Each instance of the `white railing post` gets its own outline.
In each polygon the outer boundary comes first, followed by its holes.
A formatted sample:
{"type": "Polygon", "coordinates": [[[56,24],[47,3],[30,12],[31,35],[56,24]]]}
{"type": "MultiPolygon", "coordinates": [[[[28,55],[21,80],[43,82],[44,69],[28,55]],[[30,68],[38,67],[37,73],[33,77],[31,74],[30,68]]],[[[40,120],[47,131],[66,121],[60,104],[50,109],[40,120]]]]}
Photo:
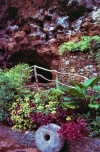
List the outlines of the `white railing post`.
{"type": "Polygon", "coordinates": [[[55,70],[56,76],[56,88],[58,88],[58,74],[55,70]]]}
{"type": "Polygon", "coordinates": [[[34,64],[34,74],[36,82],[36,87],[38,90],[38,80],[36,67],[34,64]]]}
{"type": "Polygon", "coordinates": [[[21,88],[23,85],[23,79],[24,73],[24,69],[22,69],[21,81],[21,88]]]}

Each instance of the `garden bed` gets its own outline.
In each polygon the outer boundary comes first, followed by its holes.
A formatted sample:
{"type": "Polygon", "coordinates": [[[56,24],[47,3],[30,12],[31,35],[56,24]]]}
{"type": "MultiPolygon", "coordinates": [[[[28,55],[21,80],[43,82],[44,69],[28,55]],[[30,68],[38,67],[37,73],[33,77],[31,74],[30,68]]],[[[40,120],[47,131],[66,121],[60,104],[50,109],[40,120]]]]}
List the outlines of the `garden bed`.
{"type": "MultiPolygon", "coordinates": [[[[21,145],[25,147],[34,148],[36,147],[35,142],[34,133],[40,126],[52,123],[61,126],[61,127],[58,131],[59,136],[63,136],[66,140],[65,146],[60,152],[86,152],[93,151],[99,152],[100,146],[100,102],[100,87],[99,85],[100,77],[97,77],[86,80],[85,82],[81,84],[75,81],[71,81],[72,87],[68,87],[60,85],[56,88],[52,88],[52,86],[46,90],[39,89],[35,91],[31,91],[31,89],[25,88],[20,88],[20,84],[21,80],[20,80],[23,67],[29,66],[27,65],[20,64],[7,71],[2,71],[1,69],[0,76],[1,91],[0,100],[1,102],[0,120],[3,124],[0,124],[0,137],[14,141],[21,145]],[[19,131],[12,131],[11,126],[15,130],[19,131]],[[4,126],[5,123],[10,126],[4,126]]],[[[28,80],[27,79],[30,72],[31,74],[31,70],[28,70],[24,78],[24,84],[26,84],[28,80]]],[[[40,142],[40,133],[38,139],[40,142]]],[[[51,139],[52,142],[52,138],[51,139]]]]}

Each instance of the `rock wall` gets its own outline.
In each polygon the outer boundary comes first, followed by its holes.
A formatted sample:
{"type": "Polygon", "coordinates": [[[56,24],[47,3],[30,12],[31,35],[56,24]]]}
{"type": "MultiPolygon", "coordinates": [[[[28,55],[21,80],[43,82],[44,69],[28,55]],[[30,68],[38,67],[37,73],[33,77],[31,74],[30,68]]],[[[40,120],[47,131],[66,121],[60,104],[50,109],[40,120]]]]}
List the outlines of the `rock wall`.
{"type": "Polygon", "coordinates": [[[5,67],[9,68],[15,65],[20,62],[23,62],[31,64],[35,62],[41,63],[42,65],[46,65],[50,67],[50,69],[54,69],[58,70],[59,61],[58,63],[59,55],[59,46],[62,42],[72,40],[76,35],[79,37],[82,35],[100,35],[100,8],[99,10],[100,5],[100,1],[94,0],[86,1],[88,0],[73,0],[75,1],[69,0],[52,0],[48,2],[48,0],[22,0],[18,1],[14,0],[0,0],[0,68],[4,69],[5,67]]]}
{"type": "MultiPolygon", "coordinates": [[[[95,138],[83,137],[83,138],[70,141],[68,141],[66,142],[64,148],[59,152],[100,152],[100,139],[95,138]]],[[[2,137],[6,139],[8,139],[8,143],[10,141],[14,141],[16,143],[26,147],[26,148],[28,147],[32,148],[36,147],[35,143],[34,132],[30,131],[26,132],[27,133],[22,132],[14,131],[10,128],[6,126],[1,126],[0,129],[0,137],[2,137]]],[[[2,147],[1,145],[0,149],[2,147]]],[[[7,144],[6,146],[8,146],[7,144]]]]}
{"type": "Polygon", "coordinates": [[[100,68],[98,66],[97,62],[93,56],[92,55],[94,54],[86,53],[67,53],[66,56],[60,58],[59,61],[59,71],[62,73],[67,73],[69,74],[62,76],[64,75],[60,76],[59,77],[59,81],[64,83],[68,83],[71,80],[75,80],[76,82],[80,82],[85,81],[85,78],[84,77],[91,78],[92,77],[100,76],[100,68]],[[74,75],[69,75],[71,74],[76,74],[74,75]],[[81,75],[79,76],[74,76],[76,75],[81,75]],[[82,77],[80,76],[84,76],[82,77]]]}
{"type": "Polygon", "coordinates": [[[92,138],[88,138],[87,137],[77,140],[68,142],[68,151],[65,152],[100,152],[100,139],[92,138]]]}

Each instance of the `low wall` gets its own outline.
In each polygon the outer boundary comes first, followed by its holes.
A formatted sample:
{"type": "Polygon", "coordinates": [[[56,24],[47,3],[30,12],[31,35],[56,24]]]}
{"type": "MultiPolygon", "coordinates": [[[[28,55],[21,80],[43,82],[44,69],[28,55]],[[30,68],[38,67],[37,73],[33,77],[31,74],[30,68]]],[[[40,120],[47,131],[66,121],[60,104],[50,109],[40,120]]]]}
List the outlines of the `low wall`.
{"type": "MultiPolygon", "coordinates": [[[[59,152],[100,152],[100,139],[92,138],[85,137],[83,138],[71,141],[68,141],[66,142],[64,148],[59,152]]],[[[11,128],[11,127],[6,126],[2,125],[0,125],[0,136],[7,139],[12,140],[17,143],[21,145],[27,147],[25,148],[29,147],[33,148],[36,147],[35,143],[34,132],[30,131],[24,132],[13,131],[11,128]]]]}
{"type": "Polygon", "coordinates": [[[100,152],[100,139],[92,138],[84,137],[84,138],[72,141],[68,141],[67,145],[68,143],[68,150],[65,151],[68,152],[100,152]]]}

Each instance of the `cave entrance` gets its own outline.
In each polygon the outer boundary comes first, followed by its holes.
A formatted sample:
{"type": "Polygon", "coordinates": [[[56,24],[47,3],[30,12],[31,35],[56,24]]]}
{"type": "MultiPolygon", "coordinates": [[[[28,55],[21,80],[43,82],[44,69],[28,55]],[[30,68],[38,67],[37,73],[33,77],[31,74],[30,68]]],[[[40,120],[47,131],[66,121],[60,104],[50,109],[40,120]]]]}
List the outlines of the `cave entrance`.
{"type": "MultiPolygon", "coordinates": [[[[43,69],[36,68],[37,74],[41,75],[47,79],[52,80],[53,79],[52,72],[43,70],[43,69]]],[[[50,70],[50,67],[37,62],[32,62],[34,63],[29,63],[30,66],[36,65],[37,66],[44,68],[48,70],[50,70]]],[[[48,81],[39,76],[37,76],[38,78],[38,82],[41,83],[50,83],[50,81],[48,81]]],[[[34,74],[34,73],[33,71],[33,75],[31,79],[31,83],[32,83],[36,82],[34,74]]]]}

